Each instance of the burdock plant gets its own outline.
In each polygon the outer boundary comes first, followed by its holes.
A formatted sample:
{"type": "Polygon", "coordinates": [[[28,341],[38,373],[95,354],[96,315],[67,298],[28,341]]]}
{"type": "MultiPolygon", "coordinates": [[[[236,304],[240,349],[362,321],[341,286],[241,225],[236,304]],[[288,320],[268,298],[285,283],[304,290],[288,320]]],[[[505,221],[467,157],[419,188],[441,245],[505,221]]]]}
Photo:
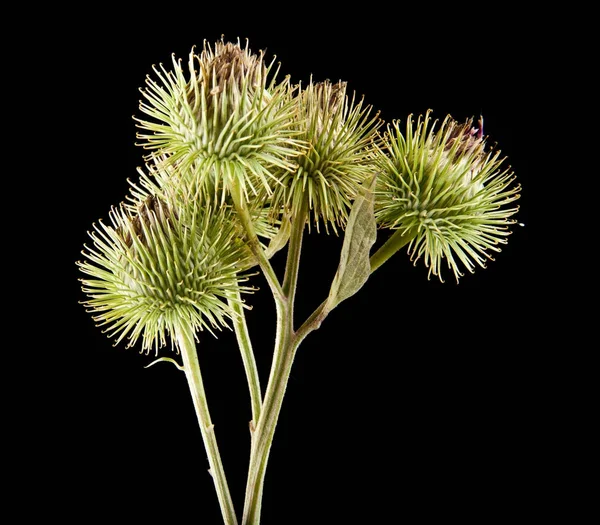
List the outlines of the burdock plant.
{"type": "Polygon", "coordinates": [[[485,266],[509,236],[520,188],[499,152],[487,145],[481,121],[458,123],[449,116],[439,124],[429,114],[386,125],[361,98],[348,94],[346,82],[311,81],[305,86],[276,78],[279,71],[248,47],[222,40],[211,46],[205,42],[201,53],[191,50],[186,67],[174,57],[170,68],[156,67],[143,88],[138,121],[140,145],[146,149],[145,165],[121,204],[109,211],[110,224],[100,222],[91,229],[91,246],[85,246],[80,266],[85,307],[116,343],[124,342],[174,364],[186,374],[224,523],[238,523],[212,424],[197,353],[202,337],[228,327],[235,331],[248,382],[252,415],[250,455],[242,524],[259,525],[264,482],[271,445],[296,352],[306,337],[319,327],[332,310],[360,290],[372,273],[405,246],[413,261],[423,261],[431,274],[440,278],[445,265],[458,281],[463,271],[485,266]],[[337,270],[325,299],[308,318],[295,325],[294,308],[304,231],[310,226],[344,236],[337,270]],[[260,273],[266,278],[276,306],[276,332],[270,376],[263,394],[245,316],[254,276],[260,273]],[[272,267],[270,256],[286,247],[285,271],[281,281],[272,267]],[[388,239],[372,254],[378,230],[388,239]]]}

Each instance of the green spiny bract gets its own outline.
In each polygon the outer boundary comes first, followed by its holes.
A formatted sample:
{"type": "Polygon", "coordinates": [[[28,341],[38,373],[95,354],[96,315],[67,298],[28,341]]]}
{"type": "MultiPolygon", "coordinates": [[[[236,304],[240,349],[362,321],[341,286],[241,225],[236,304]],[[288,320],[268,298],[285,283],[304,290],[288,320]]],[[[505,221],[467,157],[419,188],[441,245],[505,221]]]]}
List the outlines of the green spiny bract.
{"type": "Polygon", "coordinates": [[[330,224],[335,231],[337,226],[345,226],[351,202],[356,196],[364,180],[376,170],[373,160],[374,141],[380,122],[377,115],[370,117],[371,107],[365,107],[362,100],[348,99],[345,82],[332,83],[328,81],[315,83],[311,81],[305,89],[301,89],[296,98],[298,106],[298,127],[301,132],[299,137],[310,146],[295,159],[296,165],[295,170],[284,172],[274,190],[273,209],[283,208],[290,215],[295,215],[307,199],[317,229],[321,220],[327,228],[330,224]]]}
{"type": "Polygon", "coordinates": [[[239,242],[235,228],[225,215],[193,201],[180,210],[171,209],[158,198],[149,196],[134,212],[124,204],[110,212],[111,225],[99,223],[90,234],[94,247],[84,249],[85,260],[78,263],[82,272],[89,277],[82,279],[84,293],[88,296],[84,304],[100,326],[105,326],[110,337],[116,337],[115,345],[126,338],[130,347],[142,338],[142,351],[157,350],[165,345],[168,335],[173,341],[176,326],[183,323],[194,329],[219,329],[228,325],[228,321],[234,314],[227,301],[237,300],[238,292],[251,290],[239,284],[244,280],[238,276],[240,261],[246,257],[245,246],[239,242]]]}
{"type": "Polygon", "coordinates": [[[518,207],[505,207],[519,198],[520,186],[512,184],[515,178],[508,168],[501,168],[500,151],[486,151],[486,145],[481,126],[477,129],[472,126],[472,118],[461,125],[448,116],[437,131],[428,111],[424,119],[419,117],[415,127],[410,116],[403,136],[397,121],[387,127],[381,153],[378,157],[379,173],[376,194],[376,216],[380,226],[403,231],[413,238],[408,248],[412,261],[423,258],[429,272],[442,280],[441,267],[443,258],[458,280],[461,275],[459,263],[472,273],[477,265],[483,266],[491,258],[489,251],[500,251],[499,245],[506,243],[506,237],[510,234],[509,226],[516,222],[510,218],[518,211],[518,207]]]}
{"type": "Polygon", "coordinates": [[[214,50],[205,42],[202,53],[190,52],[187,77],[179,60],[173,59],[173,68],[169,71],[162,66],[153,68],[158,80],[147,77],[147,86],[141,91],[145,100],[140,103],[140,110],[152,120],[136,119],[141,130],[137,137],[142,139],[141,145],[166,162],[176,163],[183,169],[201,167],[202,182],[208,192],[220,192],[222,201],[233,184],[239,185],[246,200],[263,189],[269,194],[271,185],[277,177],[274,173],[294,169],[291,159],[299,153],[303,145],[296,139],[298,132],[293,128],[295,107],[293,103],[293,92],[287,76],[282,82],[276,82],[277,71],[273,71],[273,62],[265,65],[263,53],[255,54],[237,44],[221,42],[215,43],[214,50]]]}

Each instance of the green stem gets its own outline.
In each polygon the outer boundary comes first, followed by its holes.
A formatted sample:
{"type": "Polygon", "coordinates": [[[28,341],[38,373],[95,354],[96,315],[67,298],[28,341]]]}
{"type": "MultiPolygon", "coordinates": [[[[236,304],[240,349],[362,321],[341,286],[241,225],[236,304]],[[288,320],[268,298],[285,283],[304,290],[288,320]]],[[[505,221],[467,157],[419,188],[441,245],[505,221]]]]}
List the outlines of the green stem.
{"type": "Polygon", "coordinates": [[[329,305],[329,301],[325,299],[314,311],[309,317],[300,327],[296,332],[295,343],[297,348],[308,334],[320,327],[324,319],[326,318],[330,311],[329,305]]]}
{"type": "Polygon", "coordinates": [[[246,241],[253,254],[256,258],[261,269],[271,289],[276,301],[282,301],[284,297],[281,286],[273,268],[268,259],[258,240],[248,208],[244,201],[238,184],[233,184],[230,188],[231,196],[239,218],[246,233],[247,237],[246,241]]]}
{"type": "Polygon", "coordinates": [[[274,356],[269,380],[260,416],[253,439],[252,444],[244,510],[242,521],[243,525],[259,525],[265,475],[270,451],[296,351],[298,347],[293,329],[293,307],[298,277],[302,240],[309,206],[305,203],[293,219],[292,230],[288,246],[288,252],[283,287],[284,299],[277,311],[277,329],[274,356]]]}
{"type": "Polygon", "coordinates": [[[288,245],[288,250],[284,278],[282,288],[283,293],[290,307],[290,313],[293,322],[293,311],[296,289],[298,278],[301,250],[304,231],[308,214],[308,199],[305,198],[296,215],[292,219],[292,229],[288,245]]]}
{"type": "Polygon", "coordinates": [[[241,302],[240,293],[238,289],[236,300],[230,300],[229,305],[237,315],[233,318],[234,329],[241,354],[250,392],[251,406],[252,413],[251,430],[255,428],[260,415],[262,401],[262,397],[258,372],[246,321],[244,309],[241,302]]]}
{"type": "Polygon", "coordinates": [[[279,329],[271,373],[265,395],[260,418],[254,434],[252,444],[244,510],[242,525],[259,525],[265,474],[270,450],[295,354],[296,347],[293,343],[293,336],[288,308],[285,316],[278,318],[279,329]]]}
{"type": "Polygon", "coordinates": [[[407,231],[399,229],[397,229],[379,249],[370,257],[371,269],[371,274],[384,263],[394,254],[413,239],[416,235],[416,231],[412,230],[407,231]]]}
{"type": "Polygon", "coordinates": [[[193,400],[210,468],[210,472],[214,482],[221,510],[225,525],[238,525],[224,470],[218,448],[216,438],[207,403],[192,329],[187,324],[181,323],[177,325],[175,334],[182,357],[185,374],[193,400]]]}

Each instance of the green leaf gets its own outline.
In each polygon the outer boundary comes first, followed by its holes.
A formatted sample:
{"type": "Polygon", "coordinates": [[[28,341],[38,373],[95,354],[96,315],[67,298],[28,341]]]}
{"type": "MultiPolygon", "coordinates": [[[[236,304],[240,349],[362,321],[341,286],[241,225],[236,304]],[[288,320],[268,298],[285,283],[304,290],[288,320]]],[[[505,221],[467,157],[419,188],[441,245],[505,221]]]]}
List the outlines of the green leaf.
{"type": "Polygon", "coordinates": [[[374,202],[373,191],[376,179],[375,174],[368,180],[364,182],[362,192],[356,198],[352,207],[346,228],[345,235],[340,257],[340,262],[327,299],[327,310],[331,310],[343,301],[356,293],[366,282],[371,272],[370,257],[370,251],[376,239],[377,230],[374,212],[374,202]]]}
{"type": "Polygon", "coordinates": [[[291,223],[288,217],[283,217],[282,220],[281,225],[277,233],[271,240],[268,247],[265,251],[266,257],[269,259],[276,253],[286,246],[290,236],[291,230],[291,223]]]}

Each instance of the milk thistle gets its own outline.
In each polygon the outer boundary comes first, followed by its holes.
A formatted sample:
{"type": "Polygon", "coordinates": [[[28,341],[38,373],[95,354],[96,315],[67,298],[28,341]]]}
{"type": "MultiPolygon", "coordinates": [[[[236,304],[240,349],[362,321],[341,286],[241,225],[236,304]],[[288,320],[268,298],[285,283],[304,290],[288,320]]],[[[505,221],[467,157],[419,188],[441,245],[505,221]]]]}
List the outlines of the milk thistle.
{"type": "Polygon", "coordinates": [[[110,224],[94,224],[80,265],[85,308],[114,341],[155,353],[156,361],[172,362],[185,373],[198,420],[224,524],[259,525],[269,454],[294,358],[303,340],[320,326],[331,311],[360,290],[371,274],[405,246],[413,262],[421,261],[441,280],[444,265],[458,281],[465,269],[470,272],[485,265],[507,240],[521,189],[498,151],[488,148],[481,121],[458,123],[448,115],[439,125],[429,114],[387,124],[341,82],[320,81],[294,85],[288,76],[278,81],[274,61],[267,63],[263,53],[253,53],[246,43],[220,41],[189,53],[187,67],[174,57],[169,67],[157,66],[141,91],[140,116],[136,118],[145,163],[120,205],[109,210],[110,224]],[[202,339],[225,328],[234,329],[248,382],[251,412],[251,438],[245,501],[234,507],[218,447],[198,359],[202,339]],[[327,296],[308,318],[295,325],[294,308],[304,230],[312,225],[343,237],[338,267],[327,296]],[[257,272],[265,276],[276,307],[276,333],[268,385],[262,390],[245,314],[257,272]],[[281,280],[271,265],[272,254],[285,248],[285,272],[281,280]],[[380,248],[371,254],[378,232],[388,236],[380,248]]]}

